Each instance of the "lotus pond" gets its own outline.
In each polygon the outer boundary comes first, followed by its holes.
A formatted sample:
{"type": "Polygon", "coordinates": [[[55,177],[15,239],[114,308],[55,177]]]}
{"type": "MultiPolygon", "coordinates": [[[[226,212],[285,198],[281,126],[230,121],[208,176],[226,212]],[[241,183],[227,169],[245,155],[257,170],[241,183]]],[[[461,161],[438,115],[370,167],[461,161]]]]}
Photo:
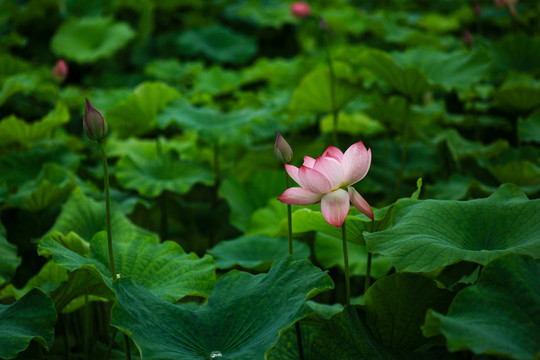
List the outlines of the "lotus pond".
{"type": "Polygon", "coordinates": [[[2,0],[0,8],[0,359],[290,360],[453,359],[540,359],[540,2],[532,0],[379,1],[197,0],[2,0]]]}

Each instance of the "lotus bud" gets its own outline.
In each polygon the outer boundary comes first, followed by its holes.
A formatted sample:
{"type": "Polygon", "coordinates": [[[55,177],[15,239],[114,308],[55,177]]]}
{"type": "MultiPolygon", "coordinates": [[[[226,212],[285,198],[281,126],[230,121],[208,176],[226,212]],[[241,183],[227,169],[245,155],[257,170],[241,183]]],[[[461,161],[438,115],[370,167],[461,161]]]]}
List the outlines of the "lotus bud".
{"type": "Polygon", "coordinates": [[[470,30],[465,29],[463,32],[462,39],[463,44],[469,48],[472,48],[474,45],[474,39],[472,35],[469,31],[470,30]]]}
{"type": "Polygon", "coordinates": [[[51,71],[51,75],[54,80],[60,83],[60,82],[64,81],[67,76],[68,72],[68,68],[67,64],[64,59],[59,59],[51,71]]]}
{"type": "Polygon", "coordinates": [[[92,105],[88,99],[86,100],[85,110],[83,120],[83,127],[86,134],[90,139],[98,141],[103,140],[106,136],[108,132],[108,127],[106,122],[103,116],[99,110],[92,105]]]}
{"type": "Polygon", "coordinates": [[[474,12],[477,17],[481,17],[482,13],[482,7],[477,3],[475,3],[474,6],[474,12]]]}
{"type": "Polygon", "coordinates": [[[291,14],[296,17],[301,18],[305,18],[311,15],[311,9],[308,3],[302,1],[298,1],[291,4],[290,9],[291,14]]]}
{"type": "Polygon", "coordinates": [[[277,161],[281,164],[289,164],[292,160],[293,156],[293,152],[290,146],[287,142],[281,135],[278,131],[277,131],[275,144],[274,149],[274,154],[277,161]]]}

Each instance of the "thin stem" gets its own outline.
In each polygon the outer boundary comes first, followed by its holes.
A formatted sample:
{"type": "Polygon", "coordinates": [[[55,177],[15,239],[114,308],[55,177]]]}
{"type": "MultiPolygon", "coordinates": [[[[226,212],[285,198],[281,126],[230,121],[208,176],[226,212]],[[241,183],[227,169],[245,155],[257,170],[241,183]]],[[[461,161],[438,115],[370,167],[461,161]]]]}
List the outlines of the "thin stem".
{"type": "Polygon", "coordinates": [[[84,358],[89,360],[90,356],[90,338],[89,340],[90,334],[90,307],[89,303],[88,294],[86,294],[84,298],[85,302],[84,315],[84,341],[83,345],[84,353],[84,358]]]}
{"type": "MultiPolygon", "coordinates": [[[[288,218],[288,233],[289,253],[292,257],[293,256],[293,252],[292,231],[292,206],[289,204],[287,204],[288,218]]],[[[288,189],[290,185],[289,177],[287,173],[285,171],[286,179],[286,188],[288,189]]]]}
{"type": "MultiPolygon", "coordinates": [[[[288,218],[288,232],[289,253],[292,257],[293,255],[292,229],[292,206],[289,204],[287,204],[288,218]]],[[[300,360],[304,360],[304,356],[302,340],[302,335],[300,326],[300,322],[296,322],[295,325],[299,358],[300,360]]],[[[289,175],[285,172],[286,178],[286,188],[288,189],[290,185],[289,175]]]]}
{"type": "Polygon", "coordinates": [[[60,317],[63,326],[64,338],[64,345],[66,353],[67,359],[67,360],[71,360],[71,347],[67,322],[67,319],[66,319],[68,315],[63,314],[59,314],[59,319],[60,317]]]}
{"type": "Polygon", "coordinates": [[[111,225],[110,204],[110,200],[109,177],[108,172],[107,159],[104,144],[102,140],[98,141],[100,147],[100,151],[103,165],[104,177],[105,196],[106,204],[106,216],[108,247],[109,259],[111,268],[112,276],[112,280],[115,281],[117,280],[117,274],[114,259],[112,239],[111,225]]]}
{"type": "Polygon", "coordinates": [[[370,286],[371,270],[372,257],[372,254],[368,249],[367,256],[367,260],[366,275],[365,280],[364,295],[370,286]]]}
{"type": "Polygon", "coordinates": [[[123,334],[124,347],[125,353],[125,359],[127,360],[131,360],[130,345],[129,341],[129,337],[125,334],[123,334]]]}
{"type": "Polygon", "coordinates": [[[344,256],[345,278],[345,290],[346,294],[345,303],[346,305],[350,305],[350,285],[349,264],[348,251],[347,247],[346,232],[346,228],[345,221],[342,226],[342,232],[343,252],[344,256]]]}
{"type": "Polygon", "coordinates": [[[110,339],[106,354],[104,360],[108,360],[110,356],[116,335],[118,331],[118,329],[117,328],[113,328],[113,333],[111,338],[110,339]]]}
{"type": "Polygon", "coordinates": [[[332,134],[333,142],[337,147],[338,143],[337,131],[339,118],[339,112],[336,105],[335,86],[335,74],[332,59],[331,57],[330,44],[328,32],[324,32],[323,35],[323,45],[325,49],[326,54],[329,73],[330,87],[330,96],[333,119],[333,127],[332,134]]]}

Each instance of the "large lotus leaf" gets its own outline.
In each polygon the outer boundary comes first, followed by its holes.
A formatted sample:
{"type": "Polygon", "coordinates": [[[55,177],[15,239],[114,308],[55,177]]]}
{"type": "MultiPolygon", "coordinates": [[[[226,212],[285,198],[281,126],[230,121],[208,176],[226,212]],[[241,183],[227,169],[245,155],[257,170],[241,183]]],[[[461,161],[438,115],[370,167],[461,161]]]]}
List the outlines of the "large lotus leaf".
{"type": "Polygon", "coordinates": [[[518,137],[519,141],[524,142],[529,142],[540,143],[540,110],[535,111],[535,112],[525,119],[518,119],[518,137]]]}
{"type": "Polygon", "coordinates": [[[502,86],[493,93],[494,105],[506,111],[513,112],[526,112],[532,110],[540,105],[540,81],[527,77],[514,77],[500,85],[502,86]]]}
{"type": "MultiPolygon", "coordinates": [[[[106,229],[105,201],[96,201],[84,195],[83,191],[79,187],[72,192],[67,202],[62,206],[62,210],[55,223],[51,228],[50,232],[54,231],[66,235],[73,232],[80,236],[84,240],[89,241],[97,233],[106,229]]],[[[113,205],[111,211],[111,224],[113,241],[118,242],[128,242],[140,235],[151,235],[150,232],[133,224],[130,220],[113,205]]]]}
{"type": "Polygon", "coordinates": [[[502,183],[512,183],[519,186],[538,186],[540,183],[540,166],[539,166],[532,162],[527,160],[515,160],[507,163],[490,166],[487,168],[495,178],[502,183]]]}
{"type": "MultiPolygon", "coordinates": [[[[344,113],[340,114],[337,130],[339,132],[357,136],[360,135],[370,137],[384,132],[385,128],[381,123],[365,114],[359,112],[355,113],[344,113]]],[[[320,128],[322,133],[331,133],[333,130],[333,115],[327,115],[320,121],[320,128]]]]}
{"type": "Polygon", "coordinates": [[[161,82],[146,82],[137,86],[128,98],[120,102],[114,107],[105,113],[109,128],[122,138],[141,135],[153,129],[157,124],[156,120],[158,112],[166,106],[170,102],[181,95],[173,88],[161,82]]]}
{"type": "Polygon", "coordinates": [[[181,62],[175,58],[171,58],[169,59],[156,59],[150,62],[145,68],[145,73],[162,81],[184,83],[189,83],[205,68],[201,62],[187,62],[183,61],[181,62]]]}
{"type": "Polygon", "coordinates": [[[253,39],[245,35],[236,32],[224,26],[214,24],[212,26],[202,29],[193,29],[185,31],[179,36],[177,42],[182,52],[191,56],[203,55],[212,60],[223,63],[240,64],[244,64],[254,56],[257,51],[257,44],[253,39]]]}
{"type": "Polygon", "coordinates": [[[509,254],[496,259],[485,266],[476,285],[466,288],[456,295],[446,315],[431,310],[426,316],[426,322],[423,328],[425,336],[432,336],[441,333],[446,337],[447,348],[451,351],[470,350],[477,354],[492,354],[522,360],[536,359],[540,354],[540,267],[531,257],[509,254]]]}
{"type": "Polygon", "coordinates": [[[109,57],[122,48],[134,37],[135,33],[127,23],[121,22],[115,22],[111,17],[87,17],[79,19],[72,18],[63,23],[58,29],[51,41],[51,46],[55,54],[82,64],[91,63],[103,58],[109,57]]]}
{"type": "Polygon", "coordinates": [[[17,268],[21,262],[21,258],[17,256],[17,247],[7,241],[6,236],[5,229],[2,223],[0,223],[0,286],[9,281],[14,274],[17,268]]]}
{"type": "Polygon", "coordinates": [[[425,13],[418,21],[418,25],[423,28],[431,32],[440,34],[457,30],[460,28],[460,24],[459,20],[456,16],[450,15],[450,16],[437,13],[425,13]]]}
{"type": "Polygon", "coordinates": [[[6,52],[0,55],[0,79],[4,79],[9,76],[24,72],[30,69],[30,64],[27,62],[6,52]]]}
{"type": "Polygon", "coordinates": [[[171,123],[177,125],[183,130],[193,130],[197,132],[203,140],[209,143],[220,145],[231,144],[238,146],[238,144],[248,145],[256,139],[266,139],[277,130],[277,122],[278,118],[273,114],[273,109],[263,107],[258,109],[245,108],[227,113],[221,113],[216,109],[208,107],[194,107],[186,99],[180,99],[173,102],[162,111],[158,117],[158,123],[161,128],[165,128],[171,123]]]}
{"type": "Polygon", "coordinates": [[[289,8],[279,1],[273,0],[255,1],[245,0],[233,3],[226,8],[224,13],[229,18],[235,20],[240,20],[251,23],[260,27],[265,28],[271,27],[272,28],[278,29],[284,25],[284,24],[293,22],[293,18],[290,13],[289,8]]]}
{"type": "Polygon", "coordinates": [[[5,359],[12,359],[16,357],[18,353],[26,349],[33,339],[47,350],[51,349],[54,339],[54,327],[57,319],[57,315],[52,301],[45,293],[38,289],[34,289],[13,304],[9,305],[0,305],[0,358],[5,359]]]}
{"type": "Polygon", "coordinates": [[[20,153],[8,153],[0,157],[0,173],[7,186],[12,187],[18,186],[37,177],[43,168],[39,165],[49,162],[53,162],[63,167],[73,171],[77,169],[80,159],[80,155],[76,154],[72,151],[68,151],[67,148],[60,146],[55,147],[34,146],[29,151],[20,153]]]}
{"type": "Polygon", "coordinates": [[[55,290],[61,282],[67,280],[67,270],[63,267],[56,264],[52,261],[48,261],[39,271],[37,274],[30,278],[23,288],[19,289],[10,284],[0,292],[0,299],[10,298],[19,299],[34,288],[39,288],[44,291],[49,292],[55,290]]]}
{"type": "MultiPolygon", "coordinates": [[[[315,257],[322,267],[328,269],[337,265],[344,270],[344,262],[342,240],[338,238],[321,233],[317,233],[315,239],[314,247],[315,257]]],[[[354,276],[365,276],[367,264],[367,250],[365,246],[350,242],[349,241],[348,246],[349,266],[350,274],[354,276]]],[[[387,274],[392,267],[392,262],[387,258],[376,254],[372,256],[371,271],[372,278],[379,278],[387,274]]]]}
{"type": "Polygon", "coordinates": [[[379,78],[384,81],[394,89],[405,95],[413,98],[417,98],[432,88],[427,78],[421,69],[417,67],[406,67],[398,65],[397,61],[387,53],[379,50],[369,50],[364,53],[360,59],[361,64],[379,78]]]}
{"type": "Polygon", "coordinates": [[[446,312],[454,295],[450,291],[438,288],[437,284],[432,280],[417,274],[407,273],[396,273],[377,280],[364,294],[366,321],[375,338],[381,342],[384,346],[398,350],[414,350],[426,343],[427,339],[423,336],[421,328],[424,322],[426,311],[431,308],[441,312],[446,312]]]}
{"type": "Polygon", "coordinates": [[[426,185],[426,198],[434,199],[455,200],[464,200],[488,196],[496,190],[496,188],[485,185],[479,182],[475,178],[454,173],[446,180],[437,181],[434,185],[426,185]]]}
{"type": "Polygon", "coordinates": [[[14,114],[0,121],[0,143],[6,143],[17,142],[21,144],[29,146],[33,142],[49,137],[52,131],[56,128],[68,122],[70,118],[69,112],[67,108],[62,102],[58,102],[55,108],[40,120],[32,123],[25,122],[24,120],[17,118],[14,114]]]}
{"type": "Polygon", "coordinates": [[[186,306],[171,304],[151,294],[138,284],[128,279],[119,279],[115,286],[117,301],[112,310],[111,324],[116,327],[130,334],[141,351],[142,358],[155,360],[177,358],[188,360],[205,359],[218,357],[247,360],[263,358],[266,351],[276,343],[280,332],[305,316],[305,300],[334,286],[330,276],[306,260],[295,261],[289,256],[274,264],[268,274],[253,275],[248,273],[232,270],[219,279],[206,305],[195,309],[186,306]]]}
{"type": "Polygon", "coordinates": [[[196,183],[202,183],[206,185],[212,185],[214,181],[214,174],[211,169],[207,164],[181,160],[175,151],[170,151],[160,156],[152,159],[144,158],[133,158],[129,156],[125,156],[120,159],[116,165],[115,172],[118,183],[124,188],[136,190],[143,196],[153,198],[158,196],[165,191],[181,194],[188,192],[196,183]]]}
{"type": "Polygon", "coordinates": [[[322,327],[314,341],[312,342],[310,350],[310,360],[346,359],[365,360],[413,360],[420,359],[424,360],[439,359],[445,359],[449,357],[442,354],[425,353],[408,351],[398,351],[394,349],[387,348],[376,339],[371,332],[366,322],[366,316],[359,306],[347,306],[342,312],[334,316],[326,323],[322,327]]]}
{"type": "MultiPolygon", "coordinates": [[[[247,231],[251,216],[257,209],[265,206],[269,199],[278,197],[284,189],[285,183],[285,175],[283,171],[258,171],[242,182],[236,177],[231,176],[223,180],[219,189],[219,194],[226,199],[231,209],[230,219],[230,223],[242,231],[247,231]]],[[[281,204],[280,207],[287,209],[285,205],[281,204]]]]}
{"type": "Polygon", "coordinates": [[[243,73],[242,79],[244,83],[255,83],[259,81],[264,81],[273,87],[285,87],[292,83],[298,83],[300,75],[298,69],[300,63],[299,58],[295,57],[290,59],[276,58],[268,59],[270,58],[261,57],[256,60],[252,66],[245,69],[243,73]]]}
{"type": "Polygon", "coordinates": [[[7,206],[20,207],[26,210],[36,212],[50,207],[69,194],[76,186],[75,178],[71,172],[53,163],[48,163],[43,165],[42,170],[35,179],[26,182],[20,186],[15,194],[9,196],[6,200],[7,206]]]}
{"type": "MultiPolygon", "coordinates": [[[[262,235],[275,236],[288,234],[288,223],[286,223],[287,215],[287,206],[275,198],[270,200],[269,199],[267,206],[259,208],[252,213],[246,232],[253,235],[258,234],[262,235]]],[[[233,223],[232,214],[230,222],[233,223]]]]}
{"type": "MultiPolygon", "coordinates": [[[[170,301],[175,301],[187,295],[209,296],[215,281],[215,266],[211,256],[206,256],[200,259],[193,253],[187,254],[177,243],[169,241],[160,244],[153,238],[140,236],[132,238],[129,242],[113,242],[113,249],[116,270],[120,277],[128,278],[136,281],[158,296],[170,301]]],[[[55,262],[71,271],[84,267],[96,268],[101,274],[103,286],[112,287],[112,274],[110,268],[106,232],[100,232],[90,241],[90,253],[86,256],[82,256],[64,246],[50,235],[40,241],[38,251],[40,255],[52,255],[55,262]]]]}
{"type": "Polygon", "coordinates": [[[339,110],[343,108],[347,103],[359,93],[359,87],[348,81],[352,76],[352,71],[348,65],[340,62],[333,62],[335,76],[334,83],[334,93],[335,109],[332,107],[332,100],[330,74],[327,67],[320,67],[307,74],[302,80],[294,92],[290,107],[290,110],[305,113],[331,113],[335,110],[339,110]]]}
{"type": "Polygon", "coordinates": [[[27,72],[23,73],[20,73],[9,77],[3,81],[2,86],[0,90],[0,106],[3,105],[6,100],[13,95],[17,93],[34,91],[38,86],[40,82],[40,75],[36,72],[27,72]]]}
{"type": "Polygon", "coordinates": [[[203,71],[199,73],[195,81],[193,92],[198,95],[203,94],[217,95],[230,93],[238,88],[241,84],[241,75],[237,72],[223,69],[221,66],[214,66],[207,70],[203,71]]]}
{"type": "Polygon", "coordinates": [[[471,85],[480,81],[491,67],[490,58],[484,51],[476,50],[471,52],[467,51],[441,52],[432,49],[424,48],[414,48],[405,52],[399,53],[393,53],[391,56],[401,68],[418,67],[423,72],[430,83],[440,85],[447,91],[454,89],[465,89],[471,85]]]}
{"type": "Polygon", "coordinates": [[[540,210],[540,200],[529,200],[515,185],[507,184],[502,186],[488,198],[467,201],[437,200],[399,200],[393,210],[394,226],[387,230],[374,233],[364,233],[364,238],[370,251],[390,257],[398,270],[426,272],[464,260],[482,264],[486,264],[498,256],[509,253],[528,254],[536,258],[540,257],[540,224],[537,215],[540,210]]]}
{"type": "Polygon", "coordinates": [[[540,51],[540,41],[537,37],[529,36],[522,32],[517,34],[507,35],[496,44],[492,49],[491,53],[496,68],[505,72],[511,70],[518,71],[524,73],[540,73],[540,60],[537,55],[540,51]]]}
{"type": "MultiPolygon", "coordinates": [[[[288,239],[284,237],[274,238],[262,235],[254,235],[250,236],[243,236],[233,240],[223,241],[208,251],[208,252],[214,259],[219,268],[230,268],[237,265],[247,269],[255,269],[258,271],[267,271],[274,262],[288,254],[288,239]]],[[[293,240],[293,254],[296,259],[308,258],[310,254],[309,246],[299,241],[293,240]]]]}

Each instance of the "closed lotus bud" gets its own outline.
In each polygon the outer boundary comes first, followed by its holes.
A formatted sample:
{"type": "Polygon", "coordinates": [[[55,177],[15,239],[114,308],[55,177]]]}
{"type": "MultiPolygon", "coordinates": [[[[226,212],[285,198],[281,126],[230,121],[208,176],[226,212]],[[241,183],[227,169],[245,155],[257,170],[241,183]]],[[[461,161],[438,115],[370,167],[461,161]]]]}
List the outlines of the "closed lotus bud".
{"type": "Polygon", "coordinates": [[[88,99],[86,100],[85,110],[83,120],[83,127],[86,134],[90,139],[98,141],[103,140],[106,136],[108,132],[108,127],[106,122],[103,116],[99,110],[92,105],[88,99]]]}
{"type": "Polygon", "coordinates": [[[289,164],[292,160],[293,156],[293,152],[290,146],[285,139],[277,131],[275,144],[274,148],[274,152],[276,160],[281,164],[289,164]]]}
{"type": "Polygon", "coordinates": [[[301,1],[298,2],[295,2],[291,4],[290,9],[291,14],[296,17],[301,18],[305,18],[311,15],[311,9],[308,3],[301,1]]]}
{"type": "Polygon", "coordinates": [[[471,33],[466,29],[463,32],[462,38],[462,42],[469,48],[472,48],[474,45],[474,39],[471,33]]]}
{"type": "Polygon", "coordinates": [[[51,71],[51,75],[54,80],[58,82],[62,82],[67,77],[68,71],[68,67],[66,62],[62,59],[59,59],[51,71]]]}

